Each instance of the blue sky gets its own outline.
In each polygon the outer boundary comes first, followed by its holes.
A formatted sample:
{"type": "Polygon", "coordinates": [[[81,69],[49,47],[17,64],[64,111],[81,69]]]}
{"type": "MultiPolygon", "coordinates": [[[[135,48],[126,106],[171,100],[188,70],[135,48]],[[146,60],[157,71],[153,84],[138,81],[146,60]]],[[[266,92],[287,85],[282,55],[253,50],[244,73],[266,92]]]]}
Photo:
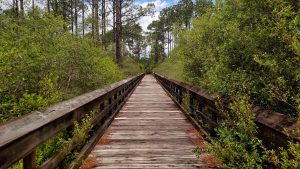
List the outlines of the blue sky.
{"type": "Polygon", "coordinates": [[[142,27],[144,31],[147,31],[147,27],[153,20],[157,20],[159,15],[159,11],[169,6],[176,4],[179,0],[136,0],[136,3],[138,3],[142,5],[142,6],[146,6],[149,3],[154,3],[155,5],[155,12],[154,16],[148,16],[144,17],[139,20],[139,23],[142,27]]]}
{"type": "MultiPolygon", "coordinates": [[[[144,17],[139,20],[139,23],[142,27],[144,31],[147,31],[147,27],[153,20],[157,20],[159,15],[159,11],[160,11],[164,8],[177,4],[180,1],[178,0],[136,0],[135,2],[142,5],[142,6],[146,6],[149,3],[154,3],[155,5],[155,12],[154,16],[148,16],[144,17]]],[[[196,1],[194,0],[193,0],[194,2],[196,1]]],[[[212,1],[215,2],[215,0],[212,1]]]]}
{"type": "MultiPolygon", "coordinates": [[[[165,2],[169,5],[173,5],[177,3],[179,1],[177,0],[165,0],[165,2]]],[[[155,0],[137,0],[137,2],[143,3],[148,2],[152,2],[155,0]]]]}

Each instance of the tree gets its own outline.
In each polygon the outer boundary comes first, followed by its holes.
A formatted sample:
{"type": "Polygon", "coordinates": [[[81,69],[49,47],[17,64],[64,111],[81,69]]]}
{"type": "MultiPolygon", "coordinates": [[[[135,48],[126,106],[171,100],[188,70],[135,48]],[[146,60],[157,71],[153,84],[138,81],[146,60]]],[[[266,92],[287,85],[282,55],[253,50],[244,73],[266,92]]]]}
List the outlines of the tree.
{"type": "Polygon", "coordinates": [[[75,33],[76,37],[78,33],[78,8],[77,10],[78,5],[76,4],[78,4],[78,0],[74,0],[74,11],[75,9],[74,15],[75,29],[75,33]]]}
{"type": "Polygon", "coordinates": [[[194,8],[195,13],[197,17],[201,17],[202,15],[206,13],[213,8],[213,2],[210,0],[196,0],[194,8]]]}
{"type": "Polygon", "coordinates": [[[102,35],[101,33],[102,39],[102,43],[105,49],[107,48],[106,39],[105,40],[106,28],[106,0],[102,0],[102,22],[101,21],[102,25],[102,35]]]}
{"type": "Polygon", "coordinates": [[[114,31],[115,43],[115,47],[116,59],[117,63],[121,66],[122,52],[122,44],[121,44],[124,37],[123,36],[123,28],[125,25],[129,25],[134,23],[141,17],[151,13],[153,8],[153,4],[148,4],[146,8],[143,8],[142,6],[135,4],[133,0],[114,0],[114,6],[113,10],[115,17],[114,31]]]}
{"type": "Polygon", "coordinates": [[[47,0],[47,10],[49,14],[50,12],[50,0],[47,0]]]}
{"type": "Polygon", "coordinates": [[[13,0],[15,8],[15,15],[18,16],[19,14],[19,5],[18,0],[13,0]]]}
{"type": "Polygon", "coordinates": [[[143,53],[147,47],[146,40],[145,36],[143,35],[143,31],[141,26],[139,24],[135,23],[136,24],[126,25],[123,29],[124,41],[129,51],[129,55],[136,59],[140,59],[142,57],[143,53]]]}
{"type": "Polygon", "coordinates": [[[82,0],[82,6],[81,4],[82,12],[82,35],[84,38],[85,32],[85,2],[84,4],[85,0],[82,0]]]}
{"type": "MultiPolygon", "coordinates": [[[[255,115],[251,110],[254,104],[263,106],[299,119],[300,105],[300,67],[299,63],[300,49],[300,17],[299,12],[300,6],[299,1],[291,1],[281,0],[275,1],[269,0],[265,1],[257,0],[219,0],[214,2],[203,0],[197,0],[194,9],[196,16],[190,31],[183,30],[179,33],[177,46],[166,61],[158,66],[159,73],[171,75],[170,70],[176,70],[174,77],[183,79],[191,84],[206,88],[213,92],[232,97],[233,103],[227,117],[216,131],[219,137],[211,142],[207,148],[217,157],[224,168],[299,168],[299,148],[300,144],[296,141],[287,145],[287,150],[280,148],[267,155],[256,134],[255,115]],[[180,64],[175,64],[174,59],[180,59],[180,64]],[[177,77],[178,72],[182,72],[181,77],[177,77]]],[[[299,133],[296,128],[295,133],[299,133]]]]}
{"type": "Polygon", "coordinates": [[[99,45],[100,40],[100,36],[99,21],[99,1],[97,0],[93,0],[92,3],[92,7],[94,12],[93,13],[93,26],[94,24],[93,29],[94,27],[93,34],[94,32],[93,36],[95,40],[96,45],[99,45]]]}
{"type": "Polygon", "coordinates": [[[176,16],[176,12],[174,6],[172,7],[168,7],[163,9],[160,13],[159,20],[163,23],[164,31],[164,35],[166,36],[164,41],[167,43],[167,50],[168,56],[172,49],[172,33],[174,25],[176,22],[178,17],[176,16]]]}
{"type": "Polygon", "coordinates": [[[71,29],[73,35],[74,33],[74,19],[73,6],[74,6],[73,3],[75,0],[70,0],[70,12],[71,16],[70,20],[71,24],[71,29]]]}
{"type": "Polygon", "coordinates": [[[151,44],[150,58],[152,58],[154,63],[155,64],[156,64],[161,60],[165,58],[164,44],[164,24],[160,21],[154,21],[148,26],[149,34],[149,40],[151,44]]]}
{"type": "Polygon", "coordinates": [[[191,19],[193,15],[193,8],[194,4],[193,4],[192,0],[181,0],[181,2],[180,0],[176,6],[176,9],[175,9],[178,14],[177,16],[179,16],[179,22],[184,24],[186,29],[190,29],[191,25],[191,19]]]}
{"type": "Polygon", "coordinates": [[[116,17],[115,31],[115,46],[116,58],[117,64],[121,66],[122,50],[121,44],[122,36],[122,0],[115,0],[115,8],[116,12],[115,17],[116,17]]]}
{"type": "Polygon", "coordinates": [[[20,10],[22,17],[24,14],[24,1],[22,0],[20,0],[20,10]]]}
{"type": "Polygon", "coordinates": [[[55,103],[83,93],[92,90],[119,80],[123,78],[123,74],[111,58],[113,57],[110,52],[106,52],[101,48],[95,46],[90,38],[80,39],[71,34],[70,30],[63,29],[63,25],[68,25],[72,24],[66,21],[61,17],[57,17],[42,10],[35,10],[35,15],[24,15],[21,21],[9,12],[0,12],[0,58],[1,62],[0,71],[0,122],[12,119],[26,114],[36,110],[42,109],[55,103]]]}

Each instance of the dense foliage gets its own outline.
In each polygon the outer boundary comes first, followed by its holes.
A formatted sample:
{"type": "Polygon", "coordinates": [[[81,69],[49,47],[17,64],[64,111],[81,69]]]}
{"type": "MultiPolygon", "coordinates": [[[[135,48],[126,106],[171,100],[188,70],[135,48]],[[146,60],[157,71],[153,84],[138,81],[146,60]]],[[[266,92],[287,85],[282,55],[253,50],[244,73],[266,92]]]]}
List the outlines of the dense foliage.
{"type": "MultiPolygon", "coordinates": [[[[144,8],[137,4],[132,0],[120,1],[122,10],[128,14],[120,16],[123,23],[118,27],[123,27],[119,33],[114,29],[107,31],[107,25],[111,22],[116,28],[115,21],[106,19],[116,15],[115,10],[106,11],[106,9],[117,4],[101,0],[101,22],[99,15],[99,1],[64,0],[52,1],[48,0],[38,1],[24,1],[18,0],[0,1],[0,124],[36,110],[40,110],[53,104],[102,87],[127,77],[140,74],[144,69],[140,59],[145,49],[145,40],[141,26],[135,23],[140,17],[150,13],[151,5],[144,8]],[[122,47],[116,48],[116,37],[117,32],[122,47]],[[123,54],[121,60],[114,56],[119,52],[123,54]],[[91,5],[92,11],[87,7],[91,5]]],[[[89,136],[93,119],[92,114],[79,122],[75,122],[73,131],[63,131],[37,148],[36,155],[36,160],[38,167],[55,153],[59,153],[67,157],[60,163],[59,168],[67,168],[71,165],[75,165],[73,161],[89,136]],[[70,151],[75,144],[77,149],[70,151]]],[[[22,159],[11,168],[22,168],[22,159]]]]}
{"type": "Polygon", "coordinates": [[[256,136],[256,128],[253,121],[253,115],[249,108],[249,103],[263,106],[293,117],[298,117],[300,110],[300,33],[300,5],[298,1],[280,0],[276,1],[268,0],[264,1],[258,0],[219,0],[213,3],[208,0],[198,0],[194,6],[195,15],[193,20],[191,29],[187,29],[183,26],[178,34],[174,33],[177,43],[169,58],[155,68],[156,72],[202,87],[214,92],[229,96],[235,101],[232,106],[232,117],[224,121],[221,126],[217,129],[218,139],[208,144],[209,149],[225,168],[264,168],[268,166],[272,168],[299,168],[299,143],[292,143],[285,149],[281,148],[279,151],[267,150],[261,145],[261,141],[256,136]]]}
{"type": "MultiPolygon", "coordinates": [[[[294,117],[299,117],[300,107],[300,6],[299,1],[283,0],[217,0],[213,2],[209,0],[180,0],[176,5],[163,9],[159,15],[159,20],[153,21],[148,27],[147,38],[140,25],[135,23],[140,17],[151,13],[152,5],[143,8],[132,0],[121,1],[107,5],[105,0],[101,1],[102,9],[101,22],[99,16],[99,1],[91,1],[92,14],[85,18],[87,2],[77,0],[73,1],[61,0],[52,2],[47,0],[47,12],[33,5],[31,9],[25,11],[23,1],[13,0],[12,9],[0,10],[0,122],[7,121],[66,99],[103,86],[119,80],[127,76],[139,74],[143,69],[149,73],[155,65],[154,71],[176,79],[209,89],[211,91],[232,97],[233,103],[230,118],[226,119],[216,131],[219,139],[208,143],[208,149],[217,159],[224,168],[300,168],[300,144],[291,142],[286,149],[282,148],[276,151],[267,150],[256,136],[256,128],[253,115],[250,108],[252,104],[257,104],[294,117]],[[111,23],[115,29],[106,30],[109,16],[113,18],[111,23]],[[149,58],[140,58],[147,52],[147,42],[150,48],[149,58]],[[78,22],[80,9],[82,13],[82,23],[78,22]],[[107,6],[112,7],[111,11],[106,11],[107,6]],[[113,62],[117,60],[119,67],[113,62]]],[[[42,146],[38,149],[38,164],[56,152],[55,147],[68,146],[70,139],[63,132],[42,146]]],[[[76,143],[84,142],[89,127],[88,116],[81,126],[74,131],[81,138],[74,138],[76,143]]],[[[71,153],[63,163],[62,167],[70,165],[75,153],[71,153]]]]}
{"type": "Polygon", "coordinates": [[[184,67],[185,66],[184,59],[185,58],[181,50],[177,48],[176,48],[172,51],[171,56],[171,57],[164,60],[164,62],[160,62],[154,69],[153,71],[156,72],[160,72],[158,73],[162,74],[167,77],[172,78],[177,80],[186,82],[184,67]]]}
{"type": "Polygon", "coordinates": [[[197,17],[193,23],[193,29],[182,33],[179,39],[179,48],[186,58],[186,73],[189,81],[194,84],[207,88],[213,91],[229,95],[237,93],[250,96],[253,102],[272,108],[284,113],[295,116],[297,114],[299,102],[299,76],[300,72],[299,61],[299,29],[300,25],[299,14],[299,4],[285,0],[275,2],[271,1],[254,1],[230,0],[225,2],[217,1],[214,7],[210,8],[209,12],[197,17]]]}
{"type": "Polygon", "coordinates": [[[266,154],[261,152],[266,151],[266,150],[261,141],[256,136],[256,124],[254,123],[254,119],[255,115],[251,111],[251,106],[248,102],[248,98],[242,97],[244,98],[239,98],[230,106],[233,111],[229,113],[233,118],[227,118],[220,126],[217,130],[219,136],[219,140],[214,140],[208,144],[208,151],[212,153],[219,161],[223,166],[223,168],[236,169],[267,168],[268,164],[266,154]]]}
{"type": "Polygon", "coordinates": [[[50,14],[35,10],[35,15],[16,19],[12,17],[8,17],[4,15],[1,16],[0,47],[0,58],[1,62],[0,71],[0,95],[1,99],[0,106],[0,117],[1,121],[20,116],[34,110],[40,109],[44,107],[64,99],[92,90],[119,80],[123,77],[122,73],[112,60],[110,53],[104,51],[100,48],[96,48],[89,39],[84,39],[72,36],[68,31],[63,28],[64,22],[59,17],[55,17],[50,14]]]}
{"type": "MultiPolygon", "coordinates": [[[[35,6],[33,10],[23,11],[16,11],[15,8],[3,10],[0,9],[0,114],[0,123],[20,117],[33,111],[42,109],[53,104],[102,87],[127,77],[136,75],[142,72],[142,67],[139,60],[140,54],[130,57],[124,56],[122,67],[116,66],[113,48],[107,48],[102,45],[95,43],[95,38],[88,33],[79,35],[68,27],[73,18],[70,20],[65,16],[43,10],[35,6]]],[[[76,158],[76,151],[70,151],[70,147],[76,145],[80,148],[85,143],[89,133],[92,117],[87,116],[80,124],[76,122],[72,135],[65,130],[37,148],[37,165],[40,165],[54,154],[59,152],[68,157],[60,164],[60,168],[65,168],[70,165],[74,165],[72,161],[76,158]]],[[[18,161],[12,168],[22,168],[22,161],[18,161]]],[[[105,45],[109,46],[113,46],[113,41],[111,45],[107,40],[105,45]]],[[[131,52],[126,51],[126,54],[131,52]]]]}

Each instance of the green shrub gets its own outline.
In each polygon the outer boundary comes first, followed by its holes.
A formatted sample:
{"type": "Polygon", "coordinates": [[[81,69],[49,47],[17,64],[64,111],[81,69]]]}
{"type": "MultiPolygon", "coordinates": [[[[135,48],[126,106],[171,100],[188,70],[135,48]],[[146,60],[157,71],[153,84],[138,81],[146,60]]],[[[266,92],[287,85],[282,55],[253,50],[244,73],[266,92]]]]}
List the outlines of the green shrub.
{"type": "Polygon", "coordinates": [[[171,53],[169,58],[167,58],[162,62],[159,63],[153,70],[153,72],[163,75],[169,78],[181,81],[186,81],[184,71],[184,56],[182,53],[182,49],[180,48],[175,48],[173,52],[171,53]]]}
{"type": "Polygon", "coordinates": [[[293,1],[280,0],[275,2],[271,0],[262,1],[258,0],[231,0],[221,1],[217,1],[212,8],[206,13],[193,20],[193,26],[191,30],[183,31],[179,32],[176,47],[172,53],[170,58],[163,63],[159,65],[155,71],[162,74],[179,79],[186,80],[190,83],[206,88],[212,91],[227,95],[235,95],[237,91],[242,95],[249,95],[251,100],[255,103],[275,110],[291,116],[297,116],[297,106],[300,95],[299,91],[300,78],[299,55],[300,23],[299,6],[293,1]],[[184,57],[181,60],[179,56],[184,57]]]}
{"type": "Polygon", "coordinates": [[[233,169],[233,168],[238,169],[265,168],[266,162],[266,156],[264,153],[265,149],[263,145],[261,140],[256,137],[256,126],[254,122],[254,113],[251,112],[251,106],[248,102],[247,98],[243,97],[236,100],[231,106],[232,112],[228,113],[228,118],[222,122],[220,126],[217,130],[218,138],[214,140],[210,143],[207,143],[209,152],[212,153],[223,166],[224,168],[233,169]]]}
{"type": "MultiPolygon", "coordinates": [[[[276,168],[287,169],[299,169],[300,167],[300,143],[296,141],[290,141],[286,148],[284,148],[280,147],[278,151],[270,150],[266,151],[267,156],[268,154],[268,159],[270,163],[274,165],[276,168]]],[[[291,133],[295,136],[299,138],[297,139],[300,140],[300,117],[299,115],[297,125],[298,123],[298,128],[297,128],[291,133]]]]}
{"type": "Polygon", "coordinates": [[[112,56],[112,52],[105,51],[100,47],[96,47],[91,39],[72,36],[68,30],[64,29],[65,22],[59,17],[54,16],[37,9],[34,17],[29,16],[25,16],[21,18],[10,17],[10,15],[0,14],[0,116],[0,122],[15,118],[36,110],[42,109],[52,104],[104,86],[123,79],[123,74],[113,61],[112,56]]]}
{"type": "Polygon", "coordinates": [[[127,56],[122,59],[122,66],[121,68],[125,75],[128,77],[134,76],[139,74],[143,73],[143,67],[141,63],[137,60],[133,58],[129,57],[128,58],[127,56]]]}
{"type": "Polygon", "coordinates": [[[61,163],[59,167],[60,169],[70,168],[70,166],[77,157],[79,152],[77,151],[81,150],[81,148],[87,141],[88,136],[89,138],[89,132],[92,128],[92,124],[95,116],[95,114],[93,111],[85,116],[81,122],[75,122],[74,125],[74,129],[72,132],[72,137],[67,140],[63,145],[63,148],[59,151],[62,152],[65,156],[66,154],[66,157],[61,163]],[[78,148],[72,151],[71,152],[71,147],[75,145],[78,148]]]}
{"type": "Polygon", "coordinates": [[[290,142],[287,147],[287,149],[281,148],[279,149],[279,153],[273,150],[271,150],[267,151],[268,157],[268,159],[272,165],[273,164],[276,168],[285,169],[299,169],[300,167],[300,145],[298,142],[292,143],[294,142],[290,142]]]}
{"type": "MultiPolygon", "coordinates": [[[[250,110],[248,102],[269,108],[287,115],[299,118],[300,106],[300,67],[299,63],[300,49],[300,24],[299,3],[295,1],[280,0],[276,1],[272,0],[224,0],[217,0],[211,7],[193,20],[191,29],[179,32],[176,47],[169,58],[153,70],[159,73],[198,86],[209,89],[210,91],[233,97],[242,98],[234,101],[231,114],[217,130],[219,137],[208,146],[210,151],[222,162],[225,168],[263,168],[267,167],[288,168],[299,168],[299,143],[290,143],[287,149],[269,152],[262,146],[261,142],[256,136],[256,128],[253,120],[254,115],[250,110]],[[245,100],[244,96],[249,96],[245,100]]],[[[201,3],[206,1],[196,1],[201,3]]]]}

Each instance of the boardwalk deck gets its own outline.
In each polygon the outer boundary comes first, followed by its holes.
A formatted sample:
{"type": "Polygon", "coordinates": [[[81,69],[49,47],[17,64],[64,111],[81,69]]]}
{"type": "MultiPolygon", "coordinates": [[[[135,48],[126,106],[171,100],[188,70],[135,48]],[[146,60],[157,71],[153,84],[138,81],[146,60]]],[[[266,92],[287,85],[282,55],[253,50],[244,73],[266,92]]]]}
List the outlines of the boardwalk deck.
{"type": "Polygon", "coordinates": [[[82,168],[99,168],[103,169],[120,168],[176,168],[180,169],[189,168],[208,168],[203,162],[195,157],[192,150],[201,145],[203,141],[194,127],[157,82],[154,77],[150,75],[146,75],[112,123],[88,157],[82,168]]]}

